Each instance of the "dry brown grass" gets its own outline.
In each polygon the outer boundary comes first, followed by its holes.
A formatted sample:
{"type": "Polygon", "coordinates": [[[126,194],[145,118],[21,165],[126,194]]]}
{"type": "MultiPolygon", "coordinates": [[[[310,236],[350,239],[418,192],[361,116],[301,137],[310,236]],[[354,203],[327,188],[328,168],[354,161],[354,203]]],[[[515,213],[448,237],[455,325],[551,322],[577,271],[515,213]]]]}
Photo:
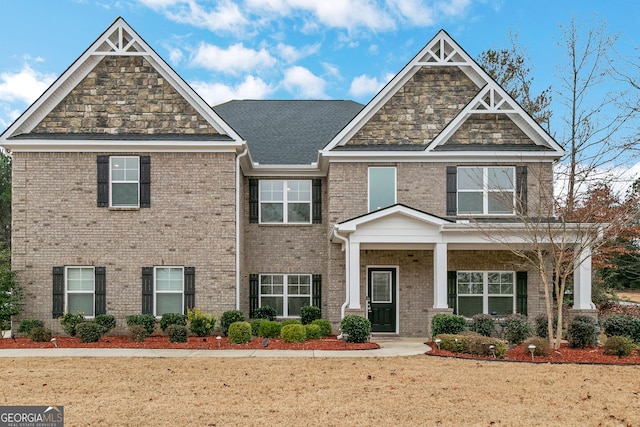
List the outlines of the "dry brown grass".
{"type": "Polygon", "coordinates": [[[589,426],[640,425],[640,366],[546,365],[461,360],[422,356],[415,357],[346,359],[342,358],[262,359],[253,358],[223,359],[194,358],[182,359],[122,358],[34,358],[2,359],[3,368],[0,405],[64,405],[66,426],[183,426],[279,426],[369,426],[373,425],[522,426],[538,425],[589,426]]]}
{"type": "Polygon", "coordinates": [[[636,290],[629,290],[625,291],[616,291],[617,295],[621,300],[633,302],[640,303],[640,291],[636,290]]]}

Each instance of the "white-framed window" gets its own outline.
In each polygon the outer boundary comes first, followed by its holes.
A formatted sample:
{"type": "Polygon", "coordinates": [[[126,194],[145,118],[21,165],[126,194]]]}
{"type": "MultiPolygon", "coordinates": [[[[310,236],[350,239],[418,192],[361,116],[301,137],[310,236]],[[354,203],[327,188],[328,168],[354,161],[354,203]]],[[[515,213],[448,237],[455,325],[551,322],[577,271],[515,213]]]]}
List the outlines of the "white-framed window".
{"type": "Polygon", "coordinates": [[[396,183],[396,167],[383,167],[368,167],[368,191],[369,213],[395,204],[396,202],[396,192],[397,188],[396,183]]]}
{"type": "Polygon", "coordinates": [[[126,207],[137,208],[140,204],[140,158],[137,156],[110,156],[110,206],[115,207],[126,207]]]}
{"type": "Polygon", "coordinates": [[[493,166],[491,167],[457,167],[457,210],[459,215],[515,215],[515,167],[509,166],[493,166]]]}
{"type": "Polygon", "coordinates": [[[312,184],[311,180],[260,180],[259,187],[260,223],[274,223],[307,224],[311,224],[311,209],[312,199],[311,190],[312,184]]]}
{"type": "Polygon", "coordinates": [[[259,274],[259,285],[260,293],[259,295],[260,307],[267,306],[275,308],[278,317],[299,317],[301,308],[304,306],[312,305],[312,276],[309,274],[259,274]]]}
{"type": "Polygon", "coordinates": [[[516,309],[515,288],[515,282],[516,274],[512,271],[459,271],[457,274],[457,308],[458,314],[466,317],[470,317],[481,313],[488,314],[505,315],[515,313],[516,309]]]}
{"type": "Polygon", "coordinates": [[[65,268],[65,308],[68,313],[75,313],[79,312],[83,313],[85,317],[93,317],[95,314],[95,272],[94,267],[71,267],[69,266],[65,268]]]}
{"type": "Polygon", "coordinates": [[[184,267],[154,267],[154,284],[155,300],[154,314],[158,317],[166,313],[184,313],[184,267]]]}

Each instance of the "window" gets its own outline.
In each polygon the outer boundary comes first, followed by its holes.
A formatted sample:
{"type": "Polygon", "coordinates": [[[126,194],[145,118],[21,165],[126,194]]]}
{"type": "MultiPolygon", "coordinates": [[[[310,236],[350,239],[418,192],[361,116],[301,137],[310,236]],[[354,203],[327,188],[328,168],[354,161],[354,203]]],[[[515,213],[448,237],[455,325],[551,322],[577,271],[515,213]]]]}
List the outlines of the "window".
{"type": "Polygon", "coordinates": [[[368,176],[369,212],[371,212],[396,204],[396,167],[370,167],[368,170],[368,176]]]}
{"type": "Polygon", "coordinates": [[[312,292],[311,285],[311,275],[305,274],[262,274],[259,276],[260,302],[260,306],[269,306],[275,308],[278,316],[283,317],[299,317],[301,308],[305,306],[311,305],[312,292]]]}
{"type": "Polygon", "coordinates": [[[184,313],[184,271],[183,267],[155,267],[154,271],[155,291],[155,316],[161,316],[166,313],[184,313]]]}
{"type": "Polygon", "coordinates": [[[277,180],[260,180],[259,185],[260,223],[296,223],[311,224],[311,180],[291,180],[287,181],[277,180]]]}
{"type": "Polygon", "coordinates": [[[461,215],[513,215],[515,203],[515,167],[457,167],[457,213],[461,215]]]}
{"type": "Polygon", "coordinates": [[[95,278],[94,267],[66,267],[65,281],[66,299],[65,307],[67,312],[72,313],[80,312],[89,317],[95,316],[95,278]]]}
{"type": "Polygon", "coordinates": [[[139,157],[110,157],[110,166],[111,198],[110,205],[114,207],[139,207],[139,157]]]}
{"type": "Polygon", "coordinates": [[[457,300],[458,314],[463,316],[470,317],[480,313],[488,314],[493,313],[500,315],[507,315],[515,312],[515,284],[514,280],[515,276],[515,272],[488,272],[476,271],[474,272],[457,272],[457,300]]]}

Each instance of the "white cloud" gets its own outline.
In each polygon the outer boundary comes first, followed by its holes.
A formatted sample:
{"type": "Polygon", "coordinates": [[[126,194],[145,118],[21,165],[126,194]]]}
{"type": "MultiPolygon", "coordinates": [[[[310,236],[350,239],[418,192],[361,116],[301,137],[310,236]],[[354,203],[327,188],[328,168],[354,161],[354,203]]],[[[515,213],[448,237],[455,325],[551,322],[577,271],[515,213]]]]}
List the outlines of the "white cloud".
{"type": "Polygon", "coordinates": [[[239,7],[234,1],[228,0],[213,2],[216,6],[212,9],[207,9],[199,4],[197,0],[140,0],[142,3],[155,10],[160,11],[169,19],[179,23],[188,24],[200,28],[205,28],[213,32],[229,32],[238,34],[243,32],[250,23],[249,19],[244,16],[239,7]]]}
{"type": "Polygon", "coordinates": [[[174,66],[180,63],[183,57],[183,52],[178,48],[169,48],[169,60],[174,66]]]}
{"type": "Polygon", "coordinates": [[[258,51],[244,47],[242,43],[235,44],[226,49],[211,44],[201,43],[193,54],[191,64],[213,70],[229,74],[236,74],[247,71],[254,71],[261,68],[273,67],[276,63],[276,59],[271,56],[264,48],[258,51]]]}
{"type": "Polygon", "coordinates": [[[235,86],[226,85],[221,83],[217,83],[195,82],[191,84],[192,88],[210,105],[214,105],[234,99],[264,99],[274,92],[274,88],[266,83],[262,79],[251,76],[247,76],[244,80],[235,86]]]}
{"type": "Polygon", "coordinates": [[[310,12],[323,24],[330,27],[344,28],[350,30],[363,27],[375,31],[385,31],[395,28],[395,23],[388,13],[378,6],[376,2],[368,0],[288,0],[288,3],[293,7],[310,12]]]}
{"type": "Polygon", "coordinates": [[[276,47],[279,56],[284,59],[288,63],[292,63],[297,61],[305,57],[312,55],[316,53],[320,50],[320,43],[316,43],[312,45],[303,46],[298,48],[294,46],[282,43],[278,43],[276,47]]]}
{"type": "Polygon", "coordinates": [[[362,75],[358,76],[353,79],[349,89],[349,94],[355,97],[361,97],[375,94],[381,90],[384,86],[387,83],[393,78],[393,74],[387,74],[384,80],[379,80],[375,77],[371,77],[366,75],[362,75]]]}
{"type": "Polygon", "coordinates": [[[305,68],[300,66],[295,66],[286,70],[283,84],[286,89],[297,97],[300,97],[308,99],[326,99],[327,95],[324,93],[325,87],[325,82],[322,78],[315,76],[312,72],[305,68]]]}
{"type": "Polygon", "coordinates": [[[34,70],[26,63],[18,73],[0,73],[0,101],[9,102],[14,102],[18,101],[27,104],[31,104],[52,84],[56,77],[55,75],[43,73],[34,70]]]}
{"type": "Polygon", "coordinates": [[[422,0],[390,0],[389,4],[393,11],[403,19],[416,26],[430,26],[441,20],[445,17],[450,18],[464,15],[470,4],[470,0],[443,0],[427,4],[422,0]]]}

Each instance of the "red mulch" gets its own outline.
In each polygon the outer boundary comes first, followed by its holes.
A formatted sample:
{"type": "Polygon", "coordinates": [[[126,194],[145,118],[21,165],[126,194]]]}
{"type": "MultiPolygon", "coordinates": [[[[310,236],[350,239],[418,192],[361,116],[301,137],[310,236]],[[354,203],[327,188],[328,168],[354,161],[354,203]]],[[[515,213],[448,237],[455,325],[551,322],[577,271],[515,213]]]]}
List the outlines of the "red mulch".
{"type": "MultiPolygon", "coordinates": [[[[143,342],[132,342],[128,336],[103,336],[100,341],[93,343],[81,343],[78,337],[56,336],[56,345],[61,348],[133,348],[166,349],[274,349],[297,350],[354,350],[377,349],[379,345],[371,342],[365,343],[345,343],[334,336],[329,336],[321,339],[311,340],[301,343],[285,343],[280,339],[269,339],[266,348],[263,344],[264,338],[253,338],[251,342],[244,344],[231,344],[227,337],[222,337],[219,344],[215,336],[201,337],[188,336],[188,343],[171,343],[166,336],[155,335],[147,337],[143,342]]],[[[10,339],[0,339],[0,349],[7,348],[54,348],[53,342],[32,342],[27,338],[20,338],[10,339]]]]}
{"type": "MultiPolygon", "coordinates": [[[[559,350],[550,349],[548,356],[544,357],[534,356],[533,362],[538,363],[565,363],[588,364],[606,364],[629,365],[636,365],[640,364],[640,350],[636,349],[631,355],[621,357],[609,355],[604,355],[602,346],[582,349],[571,348],[566,344],[562,344],[559,350]]],[[[435,356],[485,360],[498,360],[518,362],[532,362],[531,354],[525,346],[521,345],[509,349],[503,359],[495,359],[490,356],[488,357],[459,353],[455,353],[443,350],[438,350],[436,345],[432,342],[425,343],[433,349],[426,354],[435,356]]]]}

